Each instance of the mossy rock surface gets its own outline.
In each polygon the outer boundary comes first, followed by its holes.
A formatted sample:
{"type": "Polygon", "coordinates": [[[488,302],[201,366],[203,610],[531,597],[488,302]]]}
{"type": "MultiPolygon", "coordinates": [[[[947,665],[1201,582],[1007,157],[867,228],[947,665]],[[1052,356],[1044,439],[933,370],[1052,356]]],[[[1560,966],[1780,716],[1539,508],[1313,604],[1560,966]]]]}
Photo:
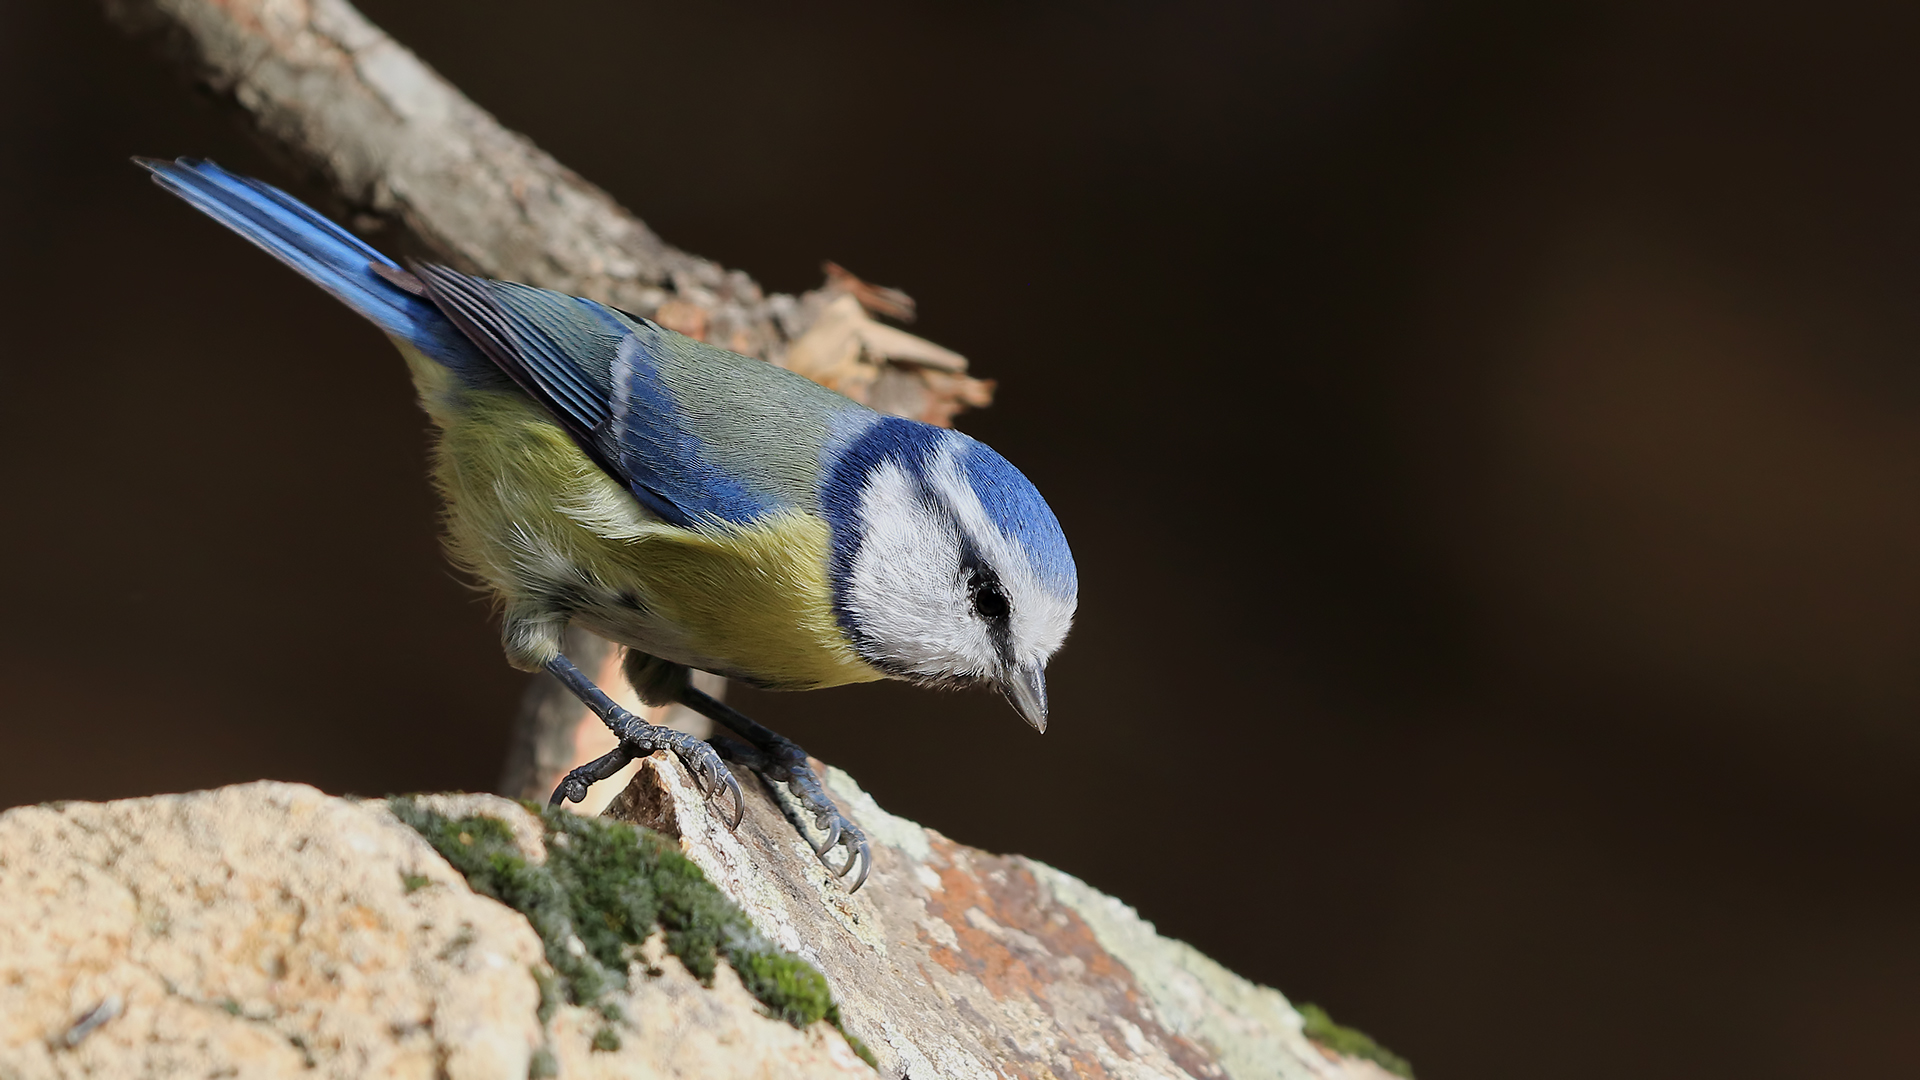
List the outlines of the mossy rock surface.
{"type": "Polygon", "coordinates": [[[1298,1008],[1304,1022],[1303,1031],[1307,1038],[1339,1054],[1372,1061],[1388,1071],[1410,1080],[1415,1077],[1408,1060],[1392,1052],[1361,1031],[1335,1023],[1323,1007],[1310,1003],[1301,1003],[1298,1008]]]}
{"type": "MultiPolygon", "coordinates": [[[[773,1015],[799,1028],[825,1019],[846,1034],[825,977],[804,960],[773,945],[673,842],[644,828],[549,808],[536,809],[547,853],[544,863],[528,860],[506,822],[489,816],[448,817],[413,799],[400,796],[387,801],[395,816],[418,832],[479,892],[523,913],[541,939],[553,976],[542,978],[543,1022],[559,1001],[600,1009],[610,1022],[621,1019],[617,1005],[604,999],[609,991],[624,987],[638,947],[659,929],[667,947],[695,976],[710,984],[721,957],[731,964],[747,990],[773,1015]]],[[[868,1064],[877,1066],[870,1050],[848,1033],[848,1041],[868,1064]]]]}

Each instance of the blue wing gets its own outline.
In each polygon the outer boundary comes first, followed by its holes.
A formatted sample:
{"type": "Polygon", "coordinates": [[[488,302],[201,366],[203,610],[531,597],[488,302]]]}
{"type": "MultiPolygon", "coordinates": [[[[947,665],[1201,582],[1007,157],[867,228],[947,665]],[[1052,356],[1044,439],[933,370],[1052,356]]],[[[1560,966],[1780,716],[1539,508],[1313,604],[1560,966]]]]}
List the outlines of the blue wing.
{"type": "MultiPolygon", "coordinates": [[[[440,266],[418,265],[412,268],[442,311],[528,394],[547,408],[593,460],[662,520],[687,528],[712,519],[744,525],[793,502],[778,486],[721,467],[691,424],[659,367],[670,331],[595,302],[523,285],[475,277],[440,266]]],[[[760,361],[738,360],[774,371],[760,361]]]]}
{"type": "Polygon", "coordinates": [[[593,460],[660,519],[687,528],[713,519],[744,525],[775,509],[810,505],[827,416],[851,403],[774,366],[714,349],[597,303],[527,286],[472,277],[438,266],[416,266],[417,283],[397,264],[285,192],[199,159],[135,159],[164,187],[284,262],[386,331],[455,371],[468,388],[520,389],[544,406],[593,460]]]}

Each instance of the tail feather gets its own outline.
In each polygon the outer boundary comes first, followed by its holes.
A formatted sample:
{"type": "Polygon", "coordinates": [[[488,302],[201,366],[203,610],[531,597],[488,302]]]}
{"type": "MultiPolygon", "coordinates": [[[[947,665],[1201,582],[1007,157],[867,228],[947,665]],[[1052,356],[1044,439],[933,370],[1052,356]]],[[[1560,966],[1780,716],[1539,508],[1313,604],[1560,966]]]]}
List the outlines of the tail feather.
{"type": "Polygon", "coordinates": [[[389,334],[411,343],[428,356],[464,374],[485,378],[493,367],[432,302],[393,280],[399,265],[290,195],[260,181],[230,173],[209,161],[184,157],[173,161],[135,157],[135,162],[152,173],[155,182],[291,267],[389,334]]]}

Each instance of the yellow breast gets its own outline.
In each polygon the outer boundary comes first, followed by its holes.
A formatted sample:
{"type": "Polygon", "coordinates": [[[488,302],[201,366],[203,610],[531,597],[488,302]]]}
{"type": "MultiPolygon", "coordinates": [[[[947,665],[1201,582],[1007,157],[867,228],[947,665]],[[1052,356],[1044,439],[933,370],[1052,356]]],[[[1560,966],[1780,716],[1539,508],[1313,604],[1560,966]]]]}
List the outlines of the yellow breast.
{"type": "MultiPolygon", "coordinates": [[[[453,560],[486,583],[500,597],[509,620],[577,621],[612,640],[672,661],[782,689],[816,688],[885,678],[856,654],[833,614],[829,578],[830,531],[824,519],[796,509],[774,513],[745,526],[716,521],[689,529],[660,522],[592,462],[535,403],[517,394],[463,391],[445,369],[404,346],[424,406],[440,429],[434,475],[446,502],[446,542],[453,560]]],[[[545,657],[515,657],[522,666],[537,666],[545,657]]]]}

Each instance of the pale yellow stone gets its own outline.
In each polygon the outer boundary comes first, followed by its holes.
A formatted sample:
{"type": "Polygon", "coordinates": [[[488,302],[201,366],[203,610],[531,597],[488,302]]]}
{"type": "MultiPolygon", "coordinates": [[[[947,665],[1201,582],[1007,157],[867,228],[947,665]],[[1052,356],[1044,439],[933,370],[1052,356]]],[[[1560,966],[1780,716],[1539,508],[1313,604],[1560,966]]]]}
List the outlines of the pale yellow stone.
{"type": "MultiPolygon", "coordinates": [[[[424,840],[377,804],[345,801],[296,784],[258,783],[215,791],[105,803],[26,807],[0,814],[0,1080],[205,1077],[525,1080],[535,1052],[548,1048],[565,1078],[756,1077],[818,1080],[875,1075],[824,1022],[802,1031],[767,1015],[724,964],[709,989],[653,942],[628,991],[611,995],[626,1017],[610,1025],[598,1011],[565,1005],[542,1030],[534,970],[546,966],[540,941],[521,915],[476,893],[424,840]],[[72,1046],[67,1038],[78,1020],[110,1000],[112,1015],[72,1046]],[[593,1035],[607,1025],[619,1036],[618,1052],[592,1050],[593,1035]],[[409,874],[428,883],[408,891],[409,874]]],[[[539,822],[511,801],[476,795],[425,797],[422,803],[449,817],[482,814],[504,820],[529,859],[544,858],[539,822]]]]}
{"type": "MultiPolygon", "coordinates": [[[[620,1018],[562,1005],[543,1029],[537,1015],[543,946],[522,915],[476,893],[423,839],[380,804],[337,799],[300,785],[260,783],[207,792],[105,803],[25,807],[0,814],[0,1080],[209,1077],[521,1080],[545,1053],[565,1080],[722,1077],[844,1080],[875,1075],[827,1023],[800,1030],[767,1015],[725,964],[705,987],[654,939],[643,948],[625,989],[608,995],[620,1018]],[[617,1051],[592,1048],[603,1027],[618,1039],[617,1051]],[[75,1024],[97,1011],[99,1020],[82,1038],[75,1024]]],[[[746,783],[746,815],[737,832],[721,822],[670,757],[649,757],[611,812],[672,828],[683,848],[771,939],[813,962],[829,980],[849,1029],[869,1041],[886,1075],[988,1080],[1002,1075],[1103,1075],[1119,1080],[1385,1080],[1373,1064],[1330,1056],[1304,1038],[1297,1013],[1278,992],[1247,982],[1182,944],[1162,938],[1127,907],[1037,862],[970,849],[883,811],[841,772],[828,773],[829,784],[874,840],[874,875],[856,897],[825,871],[762,784],[746,783]]],[[[422,798],[438,814],[500,818],[530,861],[546,857],[540,822],[517,804],[484,794],[422,798]]]]}
{"type": "Polygon", "coordinates": [[[475,894],[418,836],[375,805],[354,804],[299,785],[260,783],[216,791],[118,802],[21,808],[0,816],[0,1077],[363,1076],[521,1080],[544,1037],[534,1017],[539,992],[531,971],[543,961],[538,939],[520,916],[475,894]],[[121,1008],[73,1047],[66,1038],[77,1020],[111,997],[121,1008]],[[408,892],[405,874],[423,876],[430,884],[408,892]]]}
{"type": "Polygon", "coordinates": [[[711,987],[705,986],[663,947],[658,934],[643,950],[656,976],[637,969],[629,990],[608,996],[621,1007],[628,1023],[609,1025],[598,1011],[569,1006],[559,1010],[552,1023],[553,1048],[565,1080],[628,1080],[632,1078],[738,1078],[744,1080],[799,1078],[871,1080],[876,1076],[830,1025],[820,1021],[804,1031],[767,1017],[730,968],[721,963],[711,987]],[[591,1049],[595,1032],[610,1025],[622,1041],[618,1053],[591,1049]]]}

